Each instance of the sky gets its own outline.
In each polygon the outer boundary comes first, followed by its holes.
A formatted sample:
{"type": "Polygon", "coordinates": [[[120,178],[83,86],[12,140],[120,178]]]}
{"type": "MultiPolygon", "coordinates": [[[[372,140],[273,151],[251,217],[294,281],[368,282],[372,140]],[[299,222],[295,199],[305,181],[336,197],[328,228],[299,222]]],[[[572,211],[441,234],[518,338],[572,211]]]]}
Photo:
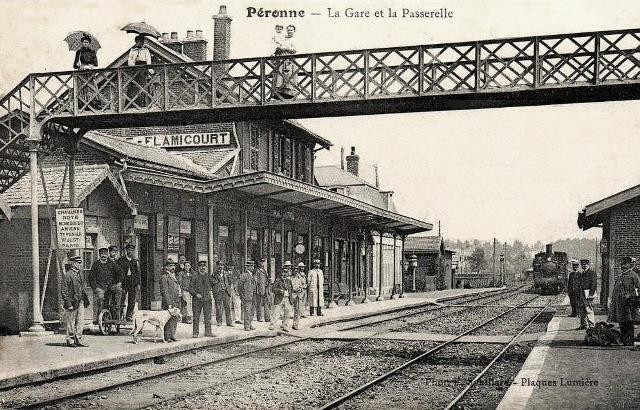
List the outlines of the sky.
{"type": "MultiPolygon", "coordinates": [[[[441,221],[443,235],[449,238],[514,240],[519,239],[529,243],[572,237],[594,237],[602,235],[598,227],[584,232],[577,227],[577,213],[586,205],[639,183],[640,145],[636,136],[640,133],[639,101],[601,103],[332,118],[306,119],[301,123],[335,143],[331,151],[318,153],[317,164],[340,164],[340,147],[355,147],[363,162],[378,164],[382,189],[393,190],[396,207],[401,213],[434,223],[441,221]]],[[[275,23],[295,24],[298,52],[314,52],[383,47],[640,27],[640,1],[565,0],[457,1],[266,1],[226,0],[228,13],[232,18],[231,54],[232,58],[263,56],[271,54],[270,38],[275,23]],[[397,18],[349,18],[344,15],[347,7],[374,13],[378,10],[431,10],[448,9],[454,17],[446,19],[397,18]],[[305,10],[303,18],[275,18],[248,17],[248,8],[305,10]],[[340,13],[341,17],[329,17],[329,8],[340,13]]],[[[177,31],[182,38],[188,30],[202,30],[209,41],[213,35],[212,16],[225,1],[198,0],[111,1],[81,0],[0,0],[0,94],[9,90],[30,72],[70,70],[74,58],[62,40],[70,30],[89,30],[98,37],[103,47],[97,55],[103,67],[131,46],[134,37],[119,30],[128,22],[144,20],[164,32],[177,31]]]]}

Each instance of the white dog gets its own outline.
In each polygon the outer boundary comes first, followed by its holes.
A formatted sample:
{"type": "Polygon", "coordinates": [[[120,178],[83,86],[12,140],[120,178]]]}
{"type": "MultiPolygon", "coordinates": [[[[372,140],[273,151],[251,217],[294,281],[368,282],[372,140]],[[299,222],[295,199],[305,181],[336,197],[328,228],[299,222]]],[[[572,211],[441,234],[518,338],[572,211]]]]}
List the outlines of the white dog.
{"type": "Polygon", "coordinates": [[[137,343],[139,339],[138,335],[143,329],[145,324],[148,323],[155,326],[156,330],[154,336],[156,340],[160,331],[162,335],[162,341],[166,342],[164,335],[164,327],[171,317],[176,317],[178,321],[182,317],[180,309],[173,307],[166,310],[159,311],[141,310],[136,311],[133,317],[134,327],[130,333],[133,334],[133,342],[137,343]]]}

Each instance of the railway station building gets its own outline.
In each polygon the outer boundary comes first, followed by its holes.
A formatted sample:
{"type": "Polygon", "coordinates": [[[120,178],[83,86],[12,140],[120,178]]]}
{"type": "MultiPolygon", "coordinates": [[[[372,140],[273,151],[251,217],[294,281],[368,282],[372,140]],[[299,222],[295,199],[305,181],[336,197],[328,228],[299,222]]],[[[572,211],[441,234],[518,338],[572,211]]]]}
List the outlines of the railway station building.
{"type": "MultiPolygon", "coordinates": [[[[411,236],[406,239],[404,247],[404,257],[407,261],[415,257],[415,287],[417,291],[429,291],[445,289],[450,289],[455,287],[452,265],[452,259],[455,252],[445,248],[444,239],[440,236],[411,236]]],[[[413,273],[404,276],[404,284],[405,290],[413,290],[413,273]]]]}
{"type": "MultiPolygon", "coordinates": [[[[0,269],[0,329],[10,334],[28,328],[33,314],[32,300],[30,210],[32,199],[37,201],[39,212],[40,289],[43,296],[42,310],[45,321],[58,321],[60,309],[60,283],[66,253],[55,249],[55,207],[83,207],[85,218],[85,244],[81,250],[87,273],[100,247],[133,243],[142,274],[139,308],[160,309],[159,281],[165,259],[184,255],[193,263],[205,259],[212,270],[219,259],[240,269],[246,260],[266,257],[268,271],[273,277],[285,260],[310,266],[312,259],[319,258],[325,274],[327,301],[333,302],[339,298],[348,303],[358,300],[388,297],[402,277],[401,245],[407,235],[433,229],[431,224],[398,213],[392,203],[390,193],[374,189],[365,196],[358,194],[359,187],[335,186],[328,182],[326,169],[313,167],[316,155],[332,146],[331,142],[291,120],[264,120],[226,123],[213,122],[161,127],[145,125],[88,131],[72,143],[51,152],[40,160],[41,170],[27,172],[1,196],[8,208],[0,219],[0,235],[3,239],[0,256],[3,265],[0,269]],[[38,177],[38,197],[30,198],[30,180],[38,177]]],[[[197,36],[181,41],[146,39],[154,63],[190,62],[206,57],[206,41],[197,36]]],[[[228,38],[223,38],[214,54],[222,52],[221,58],[228,57],[228,38]]],[[[110,66],[126,65],[126,52],[110,66]]]]}
{"type": "Polygon", "coordinates": [[[611,295],[616,277],[621,273],[620,266],[620,258],[628,256],[640,259],[640,184],[585,206],[578,214],[578,227],[584,230],[595,228],[601,228],[600,252],[602,257],[602,274],[599,286],[601,306],[606,308],[611,295]]]}

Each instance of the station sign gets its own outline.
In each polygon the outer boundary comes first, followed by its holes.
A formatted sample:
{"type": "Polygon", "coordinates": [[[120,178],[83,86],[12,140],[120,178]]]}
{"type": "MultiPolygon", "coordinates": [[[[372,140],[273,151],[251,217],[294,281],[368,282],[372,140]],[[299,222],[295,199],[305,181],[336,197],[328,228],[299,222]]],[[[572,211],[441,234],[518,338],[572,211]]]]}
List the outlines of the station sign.
{"type": "Polygon", "coordinates": [[[56,210],[56,229],[58,245],[58,249],[80,249],[86,246],[84,208],[60,208],[56,210]]]}
{"type": "Polygon", "coordinates": [[[152,135],[128,137],[127,141],[137,144],[142,145],[160,148],[173,148],[203,146],[222,146],[229,145],[231,140],[231,132],[204,132],[202,133],[174,134],[160,135],[152,135]]]}

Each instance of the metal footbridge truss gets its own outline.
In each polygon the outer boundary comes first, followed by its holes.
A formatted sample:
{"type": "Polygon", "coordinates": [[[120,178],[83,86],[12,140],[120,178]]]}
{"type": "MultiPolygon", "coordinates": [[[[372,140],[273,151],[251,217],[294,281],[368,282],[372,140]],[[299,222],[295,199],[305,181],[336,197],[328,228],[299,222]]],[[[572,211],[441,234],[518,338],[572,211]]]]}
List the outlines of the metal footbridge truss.
{"type": "Polygon", "coordinates": [[[46,150],[91,129],[153,125],[176,125],[201,122],[232,121],[268,118],[297,118],[482,108],[637,99],[640,91],[640,29],[631,29],[454,43],[303,54],[281,57],[267,57],[101,69],[30,74],[0,100],[0,193],[4,191],[28,170],[29,146],[35,143],[40,150],[46,150]],[[278,98],[275,91],[278,73],[285,63],[294,74],[289,86],[293,91],[287,100],[278,98]]]}

